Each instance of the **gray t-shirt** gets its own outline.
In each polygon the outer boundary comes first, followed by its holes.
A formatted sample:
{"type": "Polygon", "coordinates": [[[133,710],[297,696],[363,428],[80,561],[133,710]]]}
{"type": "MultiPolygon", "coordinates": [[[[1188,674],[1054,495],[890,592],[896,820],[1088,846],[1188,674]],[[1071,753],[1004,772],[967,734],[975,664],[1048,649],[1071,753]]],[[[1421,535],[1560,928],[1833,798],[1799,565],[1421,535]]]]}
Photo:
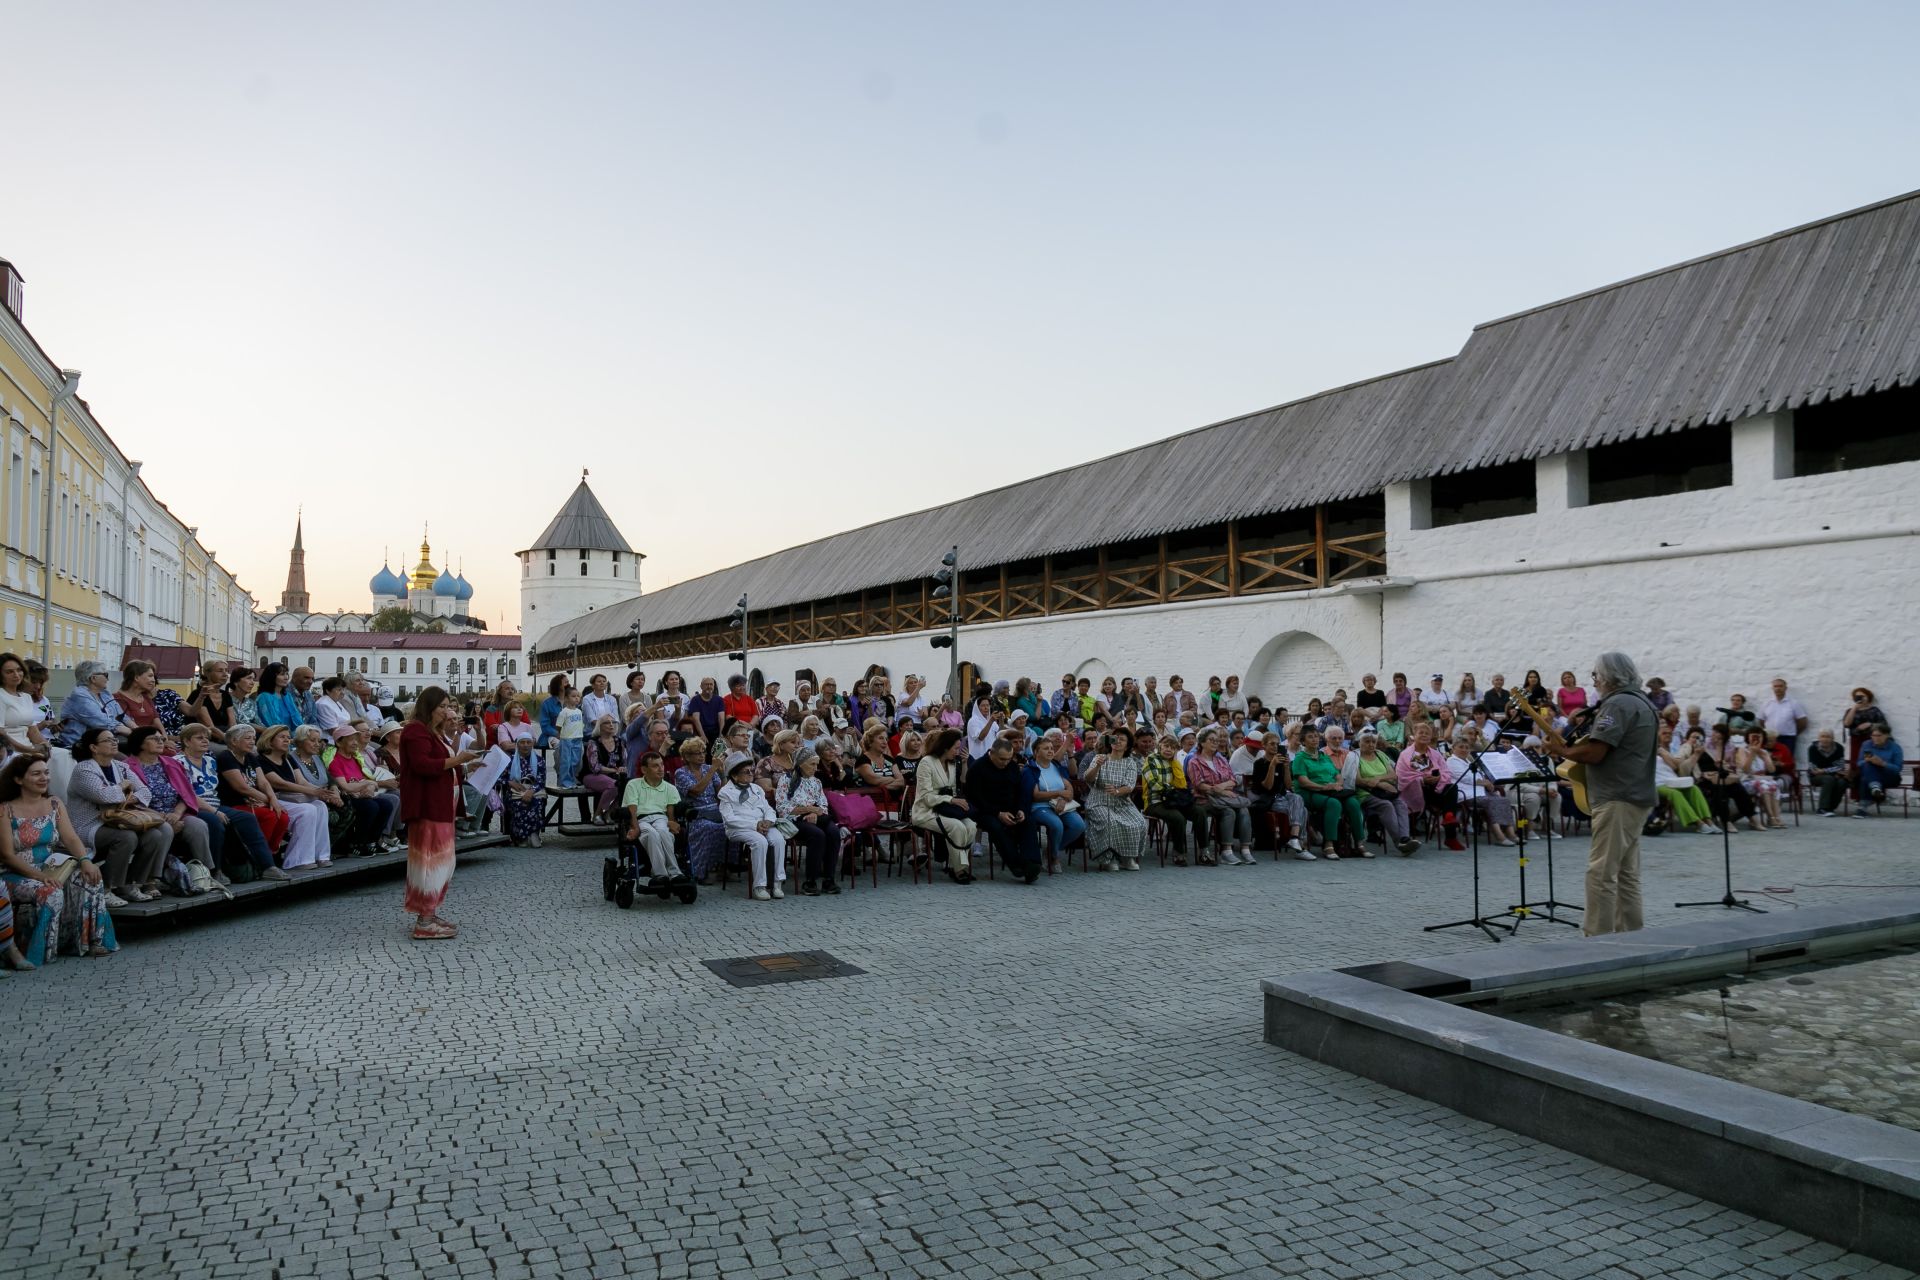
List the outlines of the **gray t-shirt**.
{"type": "Polygon", "coordinates": [[[1597,705],[1588,737],[1611,747],[1603,761],[1586,765],[1586,784],[1591,807],[1619,800],[1649,809],[1656,803],[1654,755],[1658,718],[1649,701],[1635,693],[1624,692],[1608,696],[1597,705]]]}

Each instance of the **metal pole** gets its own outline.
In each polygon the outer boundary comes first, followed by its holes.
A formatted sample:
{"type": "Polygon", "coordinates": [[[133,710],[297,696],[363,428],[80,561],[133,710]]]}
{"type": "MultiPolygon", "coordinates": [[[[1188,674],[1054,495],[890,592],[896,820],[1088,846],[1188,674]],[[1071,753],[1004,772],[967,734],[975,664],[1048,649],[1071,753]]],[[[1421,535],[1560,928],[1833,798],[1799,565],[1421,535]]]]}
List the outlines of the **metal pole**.
{"type": "Polygon", "coordinates": [[[65,383],[54,391],[50,404],[46,476],[40,557],[42,579],[41,662],[51,670],[51,595],[53,571],[53,534],[55,483],[58,444],[57,421],[61,402],[75,393],[79,374],[73,371],[61,370],[65,383]]]}
{"type": "Polygon", "coordinates": [[[950,604],[950,671],[948,689],[954,692],[956,706],[965,705],[965,692],[957,688],[958,660],[958,623],[960,619],[960,573],[957,544],[952,547],[954,557],[952,594],[950,604]]]}
{"type": "Polygon", "coordinates": [[[746,605],[746,597],[743,593],[742,600],[741,650],[742,658],[742,675],[749,679],[749,691],[751,688],[749,671],[750,661],[750,651],[748,638],[750,630],[750,613],[746,605]]]}

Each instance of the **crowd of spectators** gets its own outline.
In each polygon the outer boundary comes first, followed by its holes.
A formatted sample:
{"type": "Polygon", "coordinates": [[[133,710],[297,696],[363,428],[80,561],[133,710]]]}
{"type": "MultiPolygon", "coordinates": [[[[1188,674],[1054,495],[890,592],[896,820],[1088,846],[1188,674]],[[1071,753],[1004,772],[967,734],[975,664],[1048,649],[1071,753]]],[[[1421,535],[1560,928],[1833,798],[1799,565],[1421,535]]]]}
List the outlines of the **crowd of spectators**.
{"type": "MultiPolygon", "coordinates": [[[[1410,857],[1427,834],[1457,850],[1469,823],[1496,846],[1569,805],[1564,786],[1548,779],[1501,781],[1477,761],[1504,754],[1513,773],[1541,762],[1514,724],[1522,700],[1564,733],[1596,699],[1569,670],[1550,687],[1532,670],[1521,680],[1432,677],[1417,691],[1402,673],[1309,699],[1299,710],[1267,705],[1231,675],[1190,690],[1182,677],[1032,680],[980,684],[963,703],[875,667],[843,693],[834,679],[750,690],[744,676],[691,688],[672,670],[651,684],[636,670],[618,693],[598,674],[583,689],[557,675],[537,702],[506,682],[469,706],[450,750],[471,752],[462,823],[471,830],[497,820],[514,843],[541,844],[552,790],[584,797],[594,818],[644,846],[657,872],[709,881],[725,858],[744,852],[755,898],[783,898],[791,849],[805,894],[838,892],[844,857],[879,856],[866,832],[922,831],[918,854],[964,885],[986,847],[1028,884],[1078,850],[1097,871],[1134,872],[1157,842],[1174,864],[1254,866],[1256,843],[1304,860],[1374,857],[1368,838],[1410,857]]],[[[398,718],[366,677],[207,662],[185,698],[159,686],[151,664],[135,661],[116,673],[88,661],[58,709],[45,697],[46,669],[10,653],[0,657],[0,963],[16,968],[115,949],[110,908],[257,879],[288,879],[341,858],[399,851],[398,718]]],[[[1663,821],[1676,831],[1779,828],[1783,802],[1804,788],[1817,814],[1865,816],[1906,778],[1904,754],[1870,689],[1853,689],[1848,707],[1808,737],[1812,717],[1781,679],[1757,706],[1735,693],[1721,706],[1681,705],[1657,678],[1644,691],[1664,721],[1655,768],[1663,821]]]]}
{"type": "MultiPolygon", "coordinates": [[[[537,703],[504,681],[489,699],[470,705],[463,749],[478,744],[552,756],[550,771],[523,765],[519,781],[467,792],[470,825],[515,812],[508,784],[533,795],[589,793],[595,818],[650,841],[683,836],[687,872],[705,884],[731,849],[746,850],[755,897],[782,898],[786,850],[797,843],[803,893],[831,892],[833,862],[860,847],[834,800],[852,793],[870,798],[875,821],[919,829],[948,876],[965,884],[986,845],[1029,882],[1077,849],[1099,870],[1136,871],[1152,837],[1181,865],[1254,865],[1254,846],[1269,839],[1299,860],[1371,857],[1367,836],[1409,857],[1427,832],[1448,849],[1462,849],[1469,823],[1494,845],[1515,844],[1522,824],[1574,813],[1569,788],[1540,776],[1539,738],[1517,729],[1523,703],[1564,734],[1598,698],[1568,670],[1549,687],[1534,669],[1515,685],[1496,672],[1482,689],[1471,672],[1452,683],[1436,672],[1419,691],[1399,672],[1384,687],[1374,674],[1292,711],[1243,692],[1238,676],[1210,677],[1201,691],[1181,678],[1064,678],[1052,690],[1034,678],[980,685],[962,705],[909,673],[896,691],[891,674],[876,667],[843,693],[834,679],[751,689],[744,675],[690,689],[679,673],[630,672],[620,693],[598,674],[582,689],[558,674],[537,703]],[[1506,756],[1502,782],[1484,758],[1506,756]]],[[[1678,702],[1657,677],[1644,692],[1668,724],[1657,763],[1663,825],[1711,834],[1737,820],[1758,831],[1782,826],[1780,801],[1800,785],[1796,749],[1809,717],[1782,679],[1756,709],[1737,693],[1709,712],[1678,702]]],[[[1861,690],[1806,753],[1823,814],[1851,798],[1858,817],[1902,779],[1899,744],[1874,745],[1874,727],[1886,723],[1869,690],[1861,690]],[[1820,761],[1845,737],[1838,763],[1820,761]]],[[[509,829],[516,841],[539,842],[541,805],[523,803],[509,829]]]]}

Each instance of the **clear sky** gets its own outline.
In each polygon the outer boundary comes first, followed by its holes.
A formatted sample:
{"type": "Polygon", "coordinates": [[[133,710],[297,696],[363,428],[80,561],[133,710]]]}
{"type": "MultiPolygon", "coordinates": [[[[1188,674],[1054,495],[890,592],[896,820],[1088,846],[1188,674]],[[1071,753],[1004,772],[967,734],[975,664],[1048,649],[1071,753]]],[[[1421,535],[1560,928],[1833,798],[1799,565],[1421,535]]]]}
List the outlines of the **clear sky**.
{"type": "Polygon", "coordinates": [[[1920,4],[1552,4],[916,3],[29,3],[1,0],[9,128],[0,248],[27,276],[26,320],[58,362],[84,369],[83,393],[153,486],[265,603],[278,599],[296,504],[305,503],[309,582],[317,608],[362,608],[384,546],[404,572],[429,520],[436,552],[460,557],[490,623],[518,626],[516,550],[536,537],[584,467],[658,587],[757,554],[1458,350],[1473,323],[1918,187],[1920,4]]]}

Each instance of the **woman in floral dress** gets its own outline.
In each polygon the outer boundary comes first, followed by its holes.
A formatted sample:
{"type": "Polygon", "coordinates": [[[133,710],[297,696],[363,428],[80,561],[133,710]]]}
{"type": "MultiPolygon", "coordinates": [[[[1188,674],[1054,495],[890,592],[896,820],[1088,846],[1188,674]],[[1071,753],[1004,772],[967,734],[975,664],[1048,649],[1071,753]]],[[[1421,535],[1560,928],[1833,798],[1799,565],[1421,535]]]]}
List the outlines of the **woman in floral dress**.
{"type": "Polygon", "coordinates": [[[691,873],[697,883],[705,884],[726,853],[727,842],[718,807],[718,787],[722,780],[719,770],[707,761],[707,744],[699,738],[690,738],[681,744],[682,766],[674,773],[674,783],[683,801],[695,807],[695,813],[687,825],[688,850],[691,873]]]}
{"type": "Polygon", "coordinates": [[[10,761],[0,773],[0,879],[4,879],[10,904],[32,905],[37,909],[33,935],[24,953],[29,964],[50,963],[63,951],[91,956],[105,956],[118,948],[107,905],[105,880],[98,867],[87,858],[85,849],[59,801],[50,795],[51,771],[45,759],[23,756],[10,761]],[[58,870],[51,862],[57,850],[79,863],[62,882],[52,879],[58,870]]]}

